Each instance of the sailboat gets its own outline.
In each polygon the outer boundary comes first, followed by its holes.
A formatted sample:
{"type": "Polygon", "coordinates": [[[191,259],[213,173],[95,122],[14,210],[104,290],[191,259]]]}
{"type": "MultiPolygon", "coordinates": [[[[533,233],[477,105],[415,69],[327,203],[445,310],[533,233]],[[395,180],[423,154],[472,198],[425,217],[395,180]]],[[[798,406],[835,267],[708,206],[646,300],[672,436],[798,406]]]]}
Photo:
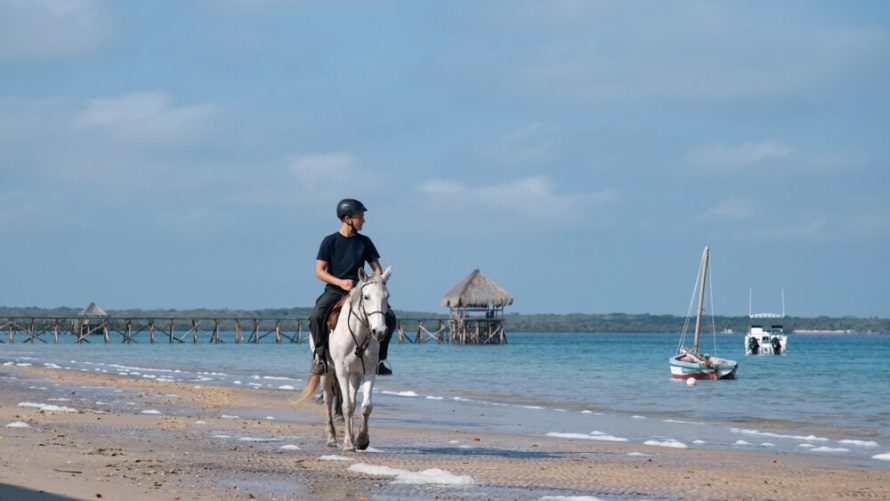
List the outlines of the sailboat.
{"type": "MultiPolygon", "coordinates": [[[[699,353],[699,340],[704,302],[704,290],[706,285],[709,266],[709,249],[705,246],[699,273],[690,303],[690,312],[697,291],[698,293],[698,303],[694,334],[693,347],[689,349],[683,346],[689,323],[689,314],[687,318],[677,349],[677,354],[669,359],[672,379],[734,379],[738,365],[735,361],[699,353]]],[[[716,347],[716,333],[715,335],[715,349],[716,347]]]]}

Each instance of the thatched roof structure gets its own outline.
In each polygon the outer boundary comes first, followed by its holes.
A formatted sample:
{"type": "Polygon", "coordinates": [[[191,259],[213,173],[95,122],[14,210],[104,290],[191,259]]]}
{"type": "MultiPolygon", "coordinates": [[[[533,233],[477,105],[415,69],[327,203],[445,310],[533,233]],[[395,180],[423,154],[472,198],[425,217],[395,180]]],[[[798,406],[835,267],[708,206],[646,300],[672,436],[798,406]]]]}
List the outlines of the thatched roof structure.
{"type": "Polygon", "coordinates": [[[85,316],[92,317],[105,316],[109,316],[103,309],[99,307],[92,301],[89,306],[88,306],[79,313],[78,316],[85,316]]]}
{"type": "Polygon", "coordinates": [[[513,300],[512,296],[499,286],[481,273],[478,269],[474,269],[469,275],[446,294],[441,303],[445,307],[455,308],[468,307],[501,307],[512,304],[513,300]]]}

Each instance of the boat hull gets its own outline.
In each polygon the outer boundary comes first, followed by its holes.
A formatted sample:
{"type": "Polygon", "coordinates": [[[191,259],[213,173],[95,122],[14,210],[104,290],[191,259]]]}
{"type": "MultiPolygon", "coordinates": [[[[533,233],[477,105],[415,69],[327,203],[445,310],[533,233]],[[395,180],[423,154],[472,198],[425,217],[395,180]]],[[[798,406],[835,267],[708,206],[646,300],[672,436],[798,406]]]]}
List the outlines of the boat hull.
{"type": "Polygon", "coordinates": [[[711,380],[734,379],[738,365],[735,361],[714,357],[707,357],[705,363],[684,353],[670,358],[669,362],[672,378],[685,380],[690,378],[700,380],[713,379],[711,380]]]}

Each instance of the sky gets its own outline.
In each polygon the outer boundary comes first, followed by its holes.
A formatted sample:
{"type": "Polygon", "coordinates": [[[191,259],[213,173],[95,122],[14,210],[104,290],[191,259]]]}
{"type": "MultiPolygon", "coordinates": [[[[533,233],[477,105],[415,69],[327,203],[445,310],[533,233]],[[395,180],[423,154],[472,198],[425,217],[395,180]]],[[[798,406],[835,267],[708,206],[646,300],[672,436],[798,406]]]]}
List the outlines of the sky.
{"type": "Polygon", "coordinates": [[[686,314],[703,248],[709,246],[715,315],[781,312],[798,317],[890,317],[890,3],[882,1],[503,1],[65,0],[0,0],[0,306],[83,307],[94,301],[104,309],[280,308],[311,307],[324,286],[313,274],[320,239],[340,228],[334,209],[341,198],[359,198],[368,208],[363,232],[374,240],[384,267],[392,265],[391,304],[396,310],[447,313],[440,300],[476,268],[515,298],[505,313],[686,314]]]}

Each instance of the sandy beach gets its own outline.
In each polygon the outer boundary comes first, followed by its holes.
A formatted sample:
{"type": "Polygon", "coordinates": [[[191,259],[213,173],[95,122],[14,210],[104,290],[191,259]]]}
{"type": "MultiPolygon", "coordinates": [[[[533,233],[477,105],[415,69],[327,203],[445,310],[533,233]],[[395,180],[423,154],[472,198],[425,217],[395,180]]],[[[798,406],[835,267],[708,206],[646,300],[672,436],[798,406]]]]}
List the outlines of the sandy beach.
{"type": "Polygon", "coordinates": [[[828,458],[781,453],[685,449],[631,444],[506,435],[490,429],[484,431],[401,423],[390,410],[377,408],[372,418],[370,450],[351,454],[325,447],[321,405],[293,406],[297,392],[145,380],[106,374],[17,366],[0,366],[0,409],[2,464],[0,471],[0,500],[127,499],[177,500],[312,499],[322,500],[473,499],[618,499],[763,500],[890,499],[890,476],[887,469],[843,464],[828,458]],[[115,397],[130,407],[106,404],[115,397]],[[272,417],[284,413],[287,420],[272,417]]]}

